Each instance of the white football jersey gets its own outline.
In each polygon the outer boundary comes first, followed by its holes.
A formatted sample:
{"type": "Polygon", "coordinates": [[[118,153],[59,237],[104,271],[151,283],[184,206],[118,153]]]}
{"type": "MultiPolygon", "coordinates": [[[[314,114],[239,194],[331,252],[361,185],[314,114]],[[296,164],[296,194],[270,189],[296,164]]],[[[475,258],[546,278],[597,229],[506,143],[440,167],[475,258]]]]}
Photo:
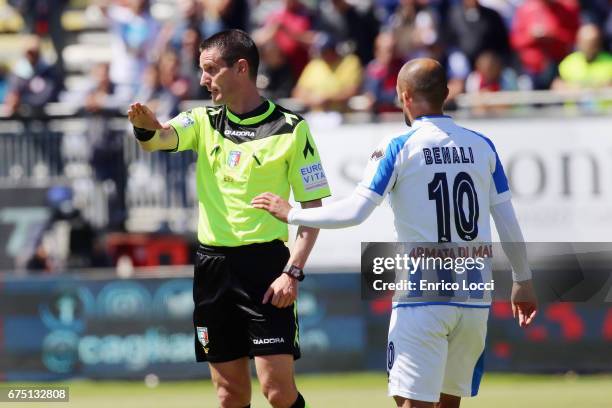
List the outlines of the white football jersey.
{"type": "Polygon", "coordinates": [[[493,143],[482,135],[459,126],[449,116],[424,116],[415,120],[409,132],[403,135],[385,139],[371,155],[365,174],[357,189],[359,193],[380,204],[387,194],[394,213],[397,242],[491,242],[490,219],[490,206],[503,202],[511,197],[506,177],[493,143]]]}
{"type": "MultiPolygon", "coordinates": [[[[388,193],[393,212],[397,242],[411,243],[406,248],[407,253],[416,247],[413,243],[453,243],[473,247],[478,252],[486,251],[491,241],[490,207],[509,199],[511,195],[502,165],[492,142],[482,135],[459,126],[449,116],[424,116],[415,120],[409,132],[403,135],[385,139],[371,155],[364,177],[357,189],[358,193],[380,204],[388,193]]],[[[483,306],[490,304],[490,293],[440,290],[428,291],[417,290],[406,294],[410,301],[436,303],[435,300],[463,304],[475,301],[483,306]]],[[[455,275],[437,272],[436,278],[449,280],[466,279],[478,282],[491,280],[491,270],[485,270],[483,274],[455,275]]]]}

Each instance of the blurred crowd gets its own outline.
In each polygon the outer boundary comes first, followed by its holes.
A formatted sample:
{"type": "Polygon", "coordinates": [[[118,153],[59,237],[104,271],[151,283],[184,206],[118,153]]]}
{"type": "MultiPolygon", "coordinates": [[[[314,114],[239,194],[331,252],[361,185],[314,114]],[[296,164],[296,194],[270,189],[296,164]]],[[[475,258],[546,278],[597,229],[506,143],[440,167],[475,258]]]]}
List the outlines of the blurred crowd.
{"type": "MultiPolygon", "coordinates": [[[[128,197],[143,197],[163,190],[165,207],[188,207],[190,173],[194,155],[150,155],[152,169],[131,161],[135,157],[126,155],[126,123],[118,127],[109,118],[124,114],[127,104],[136,100],[149,105],[163,121],[179,113],[182,101],[208,99],[207,90],[200,86],[199,45],[203,39],[223,29],[236,28],[250,32],[259,47],[261,60],[257,82],[264,96],[274,99],[292,98],[292,108],[302,106],[304,111],[398,113],[395,86],[397,74],[405,61],[417,57],[434,57],[445,67],[449,81],[448,109],[452,109],[459,94],[522,90],[597,89],[612,86],[612,8],[610,0],[157,0],[94,0],[80,5],[83,17],[99,22],[90,30],[103,36],[103,57],[88,49],[87,42],[80,44],[77,63],[67,49],[83,39],[66,31],[61,16],[76,5],[67,0],[6,0],[23,18],[23,29],[28,36],[22,38],[19,58],[0,61],[0,100],[3,116],[22,118],[23,130],[18,136],[29,135],[29,153],[13,159],[26,171],[38,164],[20,159],[46,157],[46,166],[57,174],[67,175],[66,155],[87,156],[88,174],[72,175],[72,188],[54,187],[48,192],[52,216],[35,240],[34,251],[25,255],[26,269],[58,270],[65,266],[106,266],[110,261],[100,246],[98,226],[93,226],[76,206],[77,198],[91,193],[75,180],[88,179],[104,187],[107,209],[106,231],[125,231],[128,214],[128,197]],[[76,135],[60,134],[47,125],[44,112],[48,103],[58,101],[76,107],[86,127],[76,135]],[[163,187],[155,189],[152,180],[163,180],[163,187]]],[[[11,149],[17,151],[22,142],[8,133],[11,149]]]]}
{"type": "Polygon", "coordinates": [[[101,16],[111,37],[109,61],[88,66],[90,86],[79,89],[67,89],[64,79],[66,75],[65,60],[61,53],[67,43],[58,26],[66,0],[8,0],[24,17],[26,31],[50,37],[58,56],[53,63],[41,57],[41,37],[33,36],[28,40],[22,58],[10,67],[0,67],[0,98],[8,115],[35,112],[49,102],[58,100],[81,103],[84,113],[94,113],[125,106],[131,99],[150,104],[163,120],[177,114],[181,100],[208,98],[206,90],[199,86],[198,47],[202,39],[223,29],[238,28],[250,32],[260,48],[261,62],[258,84],[266,96],[273,98],[293,98],[307,110],[341,111],[364,110],[377,113],[397,110],[395,102],[395,78],[402,63],[412,58],[426,56],[438,59],[447,70],[450,90],[448,107],[452,108],[454,98],[461,93],[495,92],[508,90],[598,88],[612,85],[612,9],[610,0],[249,0],[179,0],[170,3],[174,11],[164,19],[156,18],[150,0],[123,0],[91,1],[87,7],[101,16]]]}

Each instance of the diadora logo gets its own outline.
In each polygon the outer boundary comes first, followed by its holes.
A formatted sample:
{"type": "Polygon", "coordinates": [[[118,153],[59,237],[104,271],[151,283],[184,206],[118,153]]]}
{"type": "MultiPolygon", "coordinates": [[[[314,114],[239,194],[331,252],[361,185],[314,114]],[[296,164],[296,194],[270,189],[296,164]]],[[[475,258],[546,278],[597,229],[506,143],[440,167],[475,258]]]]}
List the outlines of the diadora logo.
{"type": "Polygon", "coordinates": [[[253,344],[258,345],[272,344],[276,344],[285,343],[285,342],[284,338],[266,338],[264,339],[253,339],[253,344]]]}
{"type": "Polygon", "coordinates": [[[238,137],[252,137],[256,136],[254,131],[244,130],[237,130],[227,129],[223,132],[225,136],[238,137]]]}

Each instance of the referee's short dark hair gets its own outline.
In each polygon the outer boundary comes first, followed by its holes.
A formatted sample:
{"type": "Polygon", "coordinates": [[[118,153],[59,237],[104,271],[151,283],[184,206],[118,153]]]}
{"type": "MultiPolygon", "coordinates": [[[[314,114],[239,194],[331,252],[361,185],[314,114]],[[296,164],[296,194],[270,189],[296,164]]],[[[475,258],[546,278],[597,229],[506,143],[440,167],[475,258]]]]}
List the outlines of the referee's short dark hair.
{"type": "Polygon", "coordinates": [[[201,52],[208,49],[214,48],[218,49],[224,62],[229,66],[233,65],[240,59],[244,59],[248,62],[249,68],[249,75],[252,79],[256,79],[259,65],[259,53],[256,45],[249,35],[244,31],[236,29],[232,29],[219,32],[209,37],[202,42],[199,49],[201,52]]]}

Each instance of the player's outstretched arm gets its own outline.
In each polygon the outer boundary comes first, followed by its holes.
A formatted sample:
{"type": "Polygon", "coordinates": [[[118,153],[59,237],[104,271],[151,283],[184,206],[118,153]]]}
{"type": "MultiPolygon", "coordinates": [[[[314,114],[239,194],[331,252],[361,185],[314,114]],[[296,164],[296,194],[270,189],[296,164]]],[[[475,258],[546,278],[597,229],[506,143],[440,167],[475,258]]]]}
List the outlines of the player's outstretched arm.
{"type": "Polygon", "coordinates": [[[512,266],[513,284],[511,300],[513,315],[517,320],[521,327],[526,327],[532,322],[536,315],[537,311],[537,300],[532,280],[532,274],[527,259],[527,255],[526,248],[521,230],[512,205],[511,201],[508,200],[491,207],[491,213],[500,237],[502,247],[512,266]]]}
{"type": "Polygon", "coordinates": [[[142,148],[147,151],[170,150],[176,149],[178,142],[178,137],[173,127],[167,124],[161,124],[158,120],[153,112],[145,105],[137,102],[129,106],[128,113],[128,118],[134,127],[134,132],[137,139],[142,148]]]}
{"type": "Polygon", "coordinates": [[[292,208],[288,202],[274,194],[270,193],[263,193],[256,197],[252,201],[252,205],[256,208],[264,209],[278,219],[284,222],[295,225],[301,225],[316,228],[331,229],[344,228],[357,225],[363,222],[375,209],[377,204],[371,200],[359,194],[355,191],[351,196],[322,207],[305,209],[298,209],[292,208]]]}

